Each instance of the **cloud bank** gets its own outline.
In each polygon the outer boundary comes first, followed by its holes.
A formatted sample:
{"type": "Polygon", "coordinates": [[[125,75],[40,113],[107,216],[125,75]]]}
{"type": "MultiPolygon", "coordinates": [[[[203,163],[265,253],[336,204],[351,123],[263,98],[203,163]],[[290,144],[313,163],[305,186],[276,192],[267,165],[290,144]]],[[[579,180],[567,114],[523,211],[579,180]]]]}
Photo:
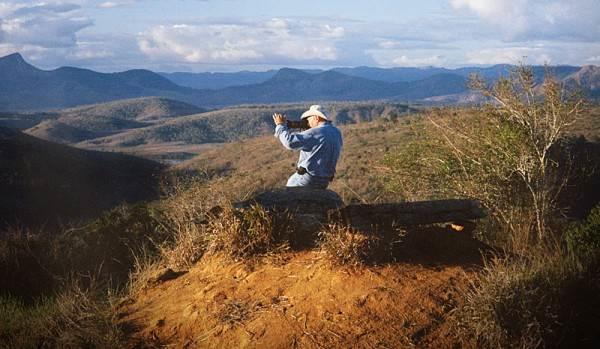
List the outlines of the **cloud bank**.
{"type": "Polygon", "coordinates": [[[156,60],[167,59],[192,63],[226,63],[231,64],[252,63],[319,62],[335,61],[339,56],[335,43],[344,37],[345,31],[343,27],[306,20],[294,20],[277,18],[267,20],[225,23],[204,23],[159,25],[141,34],[138,41],[140,50],[149,57],[156,60]]]}
{"type": "Polygon", "coordinates": [[[73,65],[106,71],[140,68],[169,71],[178,70],[220,70],[267,69],[285,66],[322,68],[340,66],[377,65],[386,67],[405,66],[439,66],[486,65],[502,63],[559,64],[600,64],[600,0],[579,0],[570,2],[555,0],[439,0],[439,11],[390,21],[325,15],[319,17],[306,17],[286,15],[265,17],[245,16],[240,1],[230,1],[232,7],[239,6],[239,15],[234,10],[228,18],[201,17],[196,18],[171,10],[184,3],[208,7],[213,0],[176,1],[159,16],[145,13],[146,6],[157,3],[146,0],[51,0],[7,2],[0,1],[0,56],[19,51],[38,66],[49,68],[65,65],[73,65]]]}

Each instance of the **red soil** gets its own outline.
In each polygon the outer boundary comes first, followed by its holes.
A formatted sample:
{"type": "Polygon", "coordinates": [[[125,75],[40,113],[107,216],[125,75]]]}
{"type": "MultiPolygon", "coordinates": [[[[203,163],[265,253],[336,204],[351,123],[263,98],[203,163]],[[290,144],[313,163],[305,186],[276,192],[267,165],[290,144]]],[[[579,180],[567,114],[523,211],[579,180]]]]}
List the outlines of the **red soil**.
{"type": "Polygon", "coordinates": [[[443,256],[438,261],[434,258],[441,246],[430,245],[430,264],[421,258],[408,258],[403,261],[375,267],[346,268],[332,265],[322,252],[315,250],[283,253],[251,264],[234,261],[219,255],[206,256],[187,273],[175,279],[146,290],[131,304],[124,307],[123,323],[128,325],[134,339],[130,347],[142,347],[165,345],[181,348],[400,348],[408,347],[441,348],[476,346],[470,339],[461,338],[451,320],[451,314],[462,302],[462,292],[468,284],[469,276],[481,261],[474,240],[463,235],[454,242],[471,250],[470,255],[445,243],[447,255],[457,256],[454,262],[443,256]]]}

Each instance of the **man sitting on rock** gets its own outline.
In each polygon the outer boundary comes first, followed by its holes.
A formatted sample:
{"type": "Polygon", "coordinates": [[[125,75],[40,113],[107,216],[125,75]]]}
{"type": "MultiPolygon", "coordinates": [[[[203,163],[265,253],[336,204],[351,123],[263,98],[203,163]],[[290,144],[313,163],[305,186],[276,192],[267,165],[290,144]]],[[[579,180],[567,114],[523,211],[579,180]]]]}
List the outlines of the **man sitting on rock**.
{"type": "Polygon", "coordinates": [[[313,105],[301,115],[301,120],[308,119],[309,129],[302,132],[291,132],[288,127],[285,116],[278,113],[273,114],[273,119],[276,125],[275,135],[286,148],[292,150],[301,150],[297,166],[297,171],[288,179],[286,187],[294,187],[305,186],[315,188],[325,189],[333,178],[335,174],[336,165],[340,155],[343,144],[341,132],[328,119],[320,105],[313,105]]]}

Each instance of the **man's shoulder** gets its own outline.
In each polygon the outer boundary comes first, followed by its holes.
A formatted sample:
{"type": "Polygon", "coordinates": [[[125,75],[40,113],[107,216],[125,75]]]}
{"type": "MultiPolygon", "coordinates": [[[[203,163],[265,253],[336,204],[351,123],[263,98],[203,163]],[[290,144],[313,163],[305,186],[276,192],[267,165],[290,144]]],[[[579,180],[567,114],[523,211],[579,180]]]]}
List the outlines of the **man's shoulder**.
{"type": "Polygon", "coordinates": [[[330,123],[326,124],[327,128],[326,129],[330,132],[331,132],[342,135],[341,134],[341,132],[339,128],[338,128],[334,125],[330,123]]]}

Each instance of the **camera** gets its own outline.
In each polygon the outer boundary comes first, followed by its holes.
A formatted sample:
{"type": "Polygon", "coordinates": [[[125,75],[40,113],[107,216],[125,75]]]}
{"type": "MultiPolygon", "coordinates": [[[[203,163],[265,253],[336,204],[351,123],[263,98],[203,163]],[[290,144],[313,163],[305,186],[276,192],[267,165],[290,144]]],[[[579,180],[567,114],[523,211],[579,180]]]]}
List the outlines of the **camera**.
{"type": "Polygon", "coordinates": [[[305,130],[310,128],[308,124],[308,120],[306,117],[305,119],[297,120],[286,120],[286,124],[288,128],[293,129],[298,129],[305,130]]]}

